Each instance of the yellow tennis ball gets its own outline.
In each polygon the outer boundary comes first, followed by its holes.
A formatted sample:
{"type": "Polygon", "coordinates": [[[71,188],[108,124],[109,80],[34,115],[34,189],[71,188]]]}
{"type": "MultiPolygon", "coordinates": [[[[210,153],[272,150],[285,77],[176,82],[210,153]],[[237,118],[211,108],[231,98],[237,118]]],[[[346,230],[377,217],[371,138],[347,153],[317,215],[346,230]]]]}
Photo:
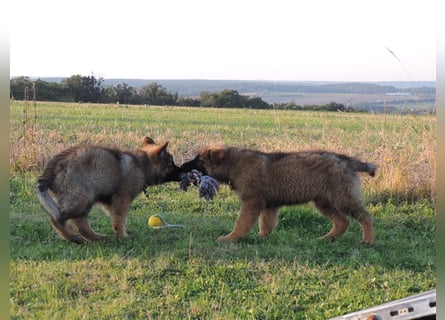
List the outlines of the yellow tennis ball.
{"type": "Polygon", "coordinates": [[[148,225],[151,227],[159,227],[163,225],[163,222],[160,217],[156,215],[153,215],[149,217],[148,221],[148,225]]]}

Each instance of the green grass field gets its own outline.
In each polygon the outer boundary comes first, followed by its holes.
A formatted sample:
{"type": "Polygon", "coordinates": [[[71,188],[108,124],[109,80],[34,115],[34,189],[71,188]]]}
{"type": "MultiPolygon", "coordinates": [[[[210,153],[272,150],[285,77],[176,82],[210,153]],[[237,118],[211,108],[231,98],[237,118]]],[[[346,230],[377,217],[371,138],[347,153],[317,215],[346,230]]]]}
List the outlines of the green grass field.
{"type": "Polygon", "coordinates": [[[10,111],[10,319],[326,319],[401,298],[436,287],[435,230],[435,116],[427,116],[326,113],[262,110],[147,107],[12,102],[10,111]],[[268,238],[260,240],[255,229],[245,240],[226,244],[215,243],[217,237],[231,231],[239,209],[238,197],[227,187],[223,187],[212,202],[199,199],[196,188],[183,193],[176,182],[150,188],[149,199],[142,194],[131,205],[127,227],[129,238],[119,239],[113,235],[109,218],[96,208],[90,213],[90,222],[95,231],[109,235],[104,241],[78,245],[62,240],[51,227],[46,213],[41,207],[35,195],[33,185],[51,156],[69,146],[81,143],[101,143],[136,148],[147,133],[158,142],[170,141],[169,149],[178,164],[191,158],[200,147],[218,141],[269,151],[276,150],[325,149],[346,153],[378,164],[378,172],[375,178],[363,176],[362,183],[366,204],[374,219],[376,239],[372,246],[360,245],[361,229],[355,221],[341,238],[334,242],[316,240],[330,230],[330,222],[309,205],[282,208],[277,229],[268,238]],[[184,229],[151,230],[147,225],[148,216],[161,212],[169,223],[186,225],[184,229]]]}

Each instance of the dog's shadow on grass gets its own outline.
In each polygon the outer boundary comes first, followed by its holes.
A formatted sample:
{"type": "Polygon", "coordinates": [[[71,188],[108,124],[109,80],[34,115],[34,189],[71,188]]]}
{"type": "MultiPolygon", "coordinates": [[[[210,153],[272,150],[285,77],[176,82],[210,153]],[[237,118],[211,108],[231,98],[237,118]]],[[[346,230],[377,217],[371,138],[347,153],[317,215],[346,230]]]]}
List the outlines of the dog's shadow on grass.
{"type": "MultiPolygon", "coordinates": [[[[105,259],[118,256],[122,259],[155,259],[167,256],[180,260],[201,259],[211,263],[217,263],[221,261],[256,260],[307,263],[325,266],[345,265],[359,267],[369,265],[379,265],[388,269],[408,269],[414,271],[421,271],[435,265],[434,230],[424,228],[429,223],[418,219],[404,226],[399,224],[394,228],[394,221],[375,219],[376,241],[371,245],[361,244],[361,228],[354,220],[344,235],[334,241],[318,238],[329,231],[331,225],[327,219],[310,210],[296,213],[285,211],[281,216],[277,227],[272,234],[263,239],[259,239],[257,226],[246,238],[235,242],[221,243],[215,241],[218,237],[231,231],[235,217],[202,217],[194,215],[170,216],[170,223],[185,224],[185,229],[173,228],[157,230],[149,227],[146,222],[146,217],[139,216],[130,218],[128,228],[129,237],[120,239],[110,233],[99,242],[89,242],[79,245],[62,240],[52,230],[48,230],[42,242],[27,241],[31,247],[22,249],[21,258],[27,255],[32,259],[69,259],[78,260],[100,258],[105,259]],[[417,228],[424,230],[423,234],[411,232],[417,228]]],[[[98,227],[106,232],[110,227],[102,217],[97,219],[102,225],[98,227]]]]}

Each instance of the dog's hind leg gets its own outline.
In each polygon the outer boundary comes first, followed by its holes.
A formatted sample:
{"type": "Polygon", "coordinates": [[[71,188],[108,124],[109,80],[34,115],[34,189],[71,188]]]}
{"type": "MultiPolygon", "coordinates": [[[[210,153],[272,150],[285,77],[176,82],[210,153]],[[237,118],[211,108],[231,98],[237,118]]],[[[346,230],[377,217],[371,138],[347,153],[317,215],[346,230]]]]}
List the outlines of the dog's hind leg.
{"type": "Polygon", "coordinates": [[[350,211],[352,212],[352,216],[358,221],[361,226],[363,233],[362,243],[367,244],[372,244],[374,240],[374,233],[372,220],[370,215],[368,211],[362,206],[360,208],[350,211]]]}
{"type": "Polygon", "coordinates": [[[74,233],[66,223],[65,220],[62,224],[51,216],[50,221],[53,227],[61,237],[65,239],[75,243],[80,244],[84,242],[82,238],[78,235],[74,233]]]}
{"type": "Polygon", "coordinates": [[[262,209],[255,201],[243,201],[240,212],[234,227],[233,231],[226,235],[218,238],[217,241],[221,242],[226,241],[232,241],[240,239],[247,235],[251,230],[257,221],[259,216],[262,209]]]}
{"type": "Polygon", "coordinates": [[[64,207],[71,202],[67,201],[65,203],[63,198],[56,202],[52,196],[48,192],[48,181],[42,178],[38,182],[36,186],[37,196],[42,205],[49,215],[51,224],[54,229],[61,237],[65,239],[79,244],[83,242],[83,240],[78,234],[77,236],[65,222],[69,219],[69,215],[63,214],[61,208],[60,204],[63,204],[63,208],[64,207]]]}
{"type": "Polygon", "coordinates": [[[259,235],[261,238],[266,236],[271,233],[276,226],[278,221],[278,208],[271,208],[269,209],[265,209],[261,211],[259,218],[259,235]]]}
{"type": "Polygon", "coordinates": [[[350,221],[348,216],[342,212],[331,207],[326,205],[322,205],[319,203],[315,203],[318,210],[325,216],[330,219],[333,225],[330,231],[325,235],[318,239],[322,239],[329,238],[333,240],[340,236],[348,229],[350,221]]]}
{"type": "Polygon", "coordinates": [[[350,223],[349,219],[346,215],[340,214],[338,215],[332,215],[327,217],[331,220],[331,221],[333,225],[330,231],[325,235],[319,238],[319,239],[323,239],[328,238],[334,240],[343,234],[348,228],[350,223]]]}
{"type": "Polygon", "coordinates": [[[72,220],[77,227],[81,235],[86,239],[90,241],[96,241],[106,237],[106,235],[100,234],[93,231],[90,226],[88,222],[88,217],[86,216],[81,216],[83,217],[73,218],[72,220]]]}

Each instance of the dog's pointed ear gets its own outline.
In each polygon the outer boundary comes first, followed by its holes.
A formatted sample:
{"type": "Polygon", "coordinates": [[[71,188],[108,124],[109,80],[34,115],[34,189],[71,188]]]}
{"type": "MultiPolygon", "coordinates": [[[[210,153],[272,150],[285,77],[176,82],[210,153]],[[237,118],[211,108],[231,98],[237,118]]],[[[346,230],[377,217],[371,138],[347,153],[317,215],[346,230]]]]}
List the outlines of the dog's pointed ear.
{"type": "Polygon", "coordinates": [[[211,161],[213,163],[218,165],[224,160],[226,152],[226,149],[224,148],[219,148],[215,149],[210,149],[207,151],[208,155],[208,157],[211,161]]]}
{"type": "Polygon", "coordinates": [[[152,155],[160,158],[165,156],[166,154],[167,156],[167,149],[166,151],[169,142],[166,142],[161,145],[156,145],[158,144],[152,145],[150,146],[148,150],[149,150],[148,152],[152,155]]]}
{"type": "Polygon", "coordinates": [[[169,143],[168,141],[166,142],[165,142],[159,147],[159,151],[158,153],[159,155],[163,155],[163,154],[167,153],[167,147],[169,143]]]}
{"type": "Polygon", "coordinates": [[[143,140],[143,144],[142,146],[144,147],[148,145],[151,145],[156,144],[154,140],[151,138],[147,136],[145,136],[143,140]]]}
{"type": "Polygon", "coordinates": [[[166,150],[169,143],[170,142],[166,142],[160,145],[156,144],[154,140],[147,136],[145,137],[144,137],[142,149],[143,150],[152,156],[161,157],[166,155],[167,154],[167,150],[166,150]]]}
{"type": "Polygon", "coordinates": [[[225,145],[221,144],[214,144],[216,145],[211,145],[203,149],[199,152],[199,156],[201,160],[209,164],[213,164],[218,165],[225,159],[226,155],[227,155],[228,149],[225,145]]]}

